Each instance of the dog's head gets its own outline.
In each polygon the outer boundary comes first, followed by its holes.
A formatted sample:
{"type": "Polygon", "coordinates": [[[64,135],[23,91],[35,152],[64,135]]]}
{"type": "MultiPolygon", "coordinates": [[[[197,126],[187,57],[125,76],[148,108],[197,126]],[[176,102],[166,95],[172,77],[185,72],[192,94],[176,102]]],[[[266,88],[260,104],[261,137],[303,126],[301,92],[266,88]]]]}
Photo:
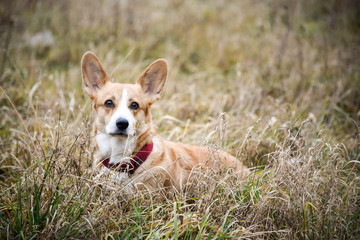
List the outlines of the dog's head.
{"type": "Polygon", "coordinates": [[[86,52],[82,59],[82,70],[83,88],[93,102],[94,109],[96,110],[95,125],[98,132],[118,137],[128,137],[140,135],[148,129],[151,125],[151,121],[150,106],[159,99],[163,92],[165,82],[167,78],[167,62],[161,58],[151,64],[137,80],[135,84],[123,84],[111,82],[109,77],[97,57],[92,52],[86,52]]]}

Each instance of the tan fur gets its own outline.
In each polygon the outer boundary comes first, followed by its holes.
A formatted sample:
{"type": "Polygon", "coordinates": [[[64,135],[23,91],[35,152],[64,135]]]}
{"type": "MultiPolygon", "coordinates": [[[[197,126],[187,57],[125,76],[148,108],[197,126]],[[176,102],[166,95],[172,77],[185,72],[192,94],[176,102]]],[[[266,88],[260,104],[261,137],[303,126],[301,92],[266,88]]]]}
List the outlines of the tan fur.
{"type": "MultiPolygon", "coordinates": [[[[135,182],[153,185],[149,180],[155,176],[158,181],[167,185],[171,184],[178,188],[187,181],[190,171],[195,167],[201,164],[209,167],[213,167],[216,160],[220,160],[220,166],[227,168],[234,168],[236,176],[239,178],[249,175],[250,171],[241,162],[234,157],[222,151],[211,151],[206,147],[195,146],[166,141],[156,134],[156,127],[152,125],[150,108],[153,103],[158,100],[163,92],[167,74],[167,64],[165,60],[158,60],[151,64],[139,78],[135,84],[122,84],[110,82],[109,78],[97,57],[92,52],[88,52],[83,55],[82,64],[83,87],[92,100],[94,108],[97,112],[94,125],[95,134],[101,133],[105,133],[105,129],[113,113],[117,110],[118,105],[111,109],[104,106],[104,102],[110,99],[115,103],[119,101],[122,97],[123,89],[126,88],[129,104],[135,100],[139,105],[139,109],[135,110],[131,112],[136,121],[136,128],[135,135],[137,138],[132,155],[135,155],[144,145],[153,141],[154,145],[154,149],[147,159],[134,173],[131,177],[135,182]]],[[[98,152],[96,159],[97,163],[101,160],[110,156],[104,156],[98,152]]],[[[120,138],[127,138],[123,136],[113,136],[120,138]]],[[[96,164],[101,168],[103,164],[96,164]]]]}

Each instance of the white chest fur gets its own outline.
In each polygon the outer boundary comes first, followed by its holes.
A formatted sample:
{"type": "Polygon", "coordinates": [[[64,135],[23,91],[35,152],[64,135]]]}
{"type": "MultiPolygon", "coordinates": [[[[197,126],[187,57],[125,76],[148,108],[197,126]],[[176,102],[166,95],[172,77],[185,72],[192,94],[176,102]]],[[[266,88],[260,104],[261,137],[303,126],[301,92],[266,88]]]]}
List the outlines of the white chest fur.
{"type": "Polygon", "coordinates": [[[100,153],[105,157],[110,157],[110,164],[114,164],[119,163],[123,161],[128,161],[130,156],[132,153],[134,149],[136,141],[136,137],[127,137],[129,138],[123,137],[111,136],[107,134],[106,134],[101,133],[96,136],[96,141],[99,148],[100,153]]]}

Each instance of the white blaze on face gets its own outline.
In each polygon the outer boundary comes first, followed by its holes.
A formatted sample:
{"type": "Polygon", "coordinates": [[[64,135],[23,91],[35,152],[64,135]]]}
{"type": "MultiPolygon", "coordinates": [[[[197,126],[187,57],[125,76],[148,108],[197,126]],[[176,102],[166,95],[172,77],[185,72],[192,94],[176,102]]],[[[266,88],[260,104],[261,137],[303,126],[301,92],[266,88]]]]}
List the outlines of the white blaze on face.
{"type": "Polygon", "coordinates": [[[132,113],[128,107],[128,99],[127,90],[125,87],[123,90],[122,97],[118,104],[118,106],[116,110],[113,114],[107,126],[106,127],[106,134],[110,134],[114,133],[118,131],[116,124],[116,122],[119,118],[123,118],[127,120],[129,124],[128,128],[126,130],[127,135],[132,136],[135,134],[135,123],[136,121],[132,113]]]}

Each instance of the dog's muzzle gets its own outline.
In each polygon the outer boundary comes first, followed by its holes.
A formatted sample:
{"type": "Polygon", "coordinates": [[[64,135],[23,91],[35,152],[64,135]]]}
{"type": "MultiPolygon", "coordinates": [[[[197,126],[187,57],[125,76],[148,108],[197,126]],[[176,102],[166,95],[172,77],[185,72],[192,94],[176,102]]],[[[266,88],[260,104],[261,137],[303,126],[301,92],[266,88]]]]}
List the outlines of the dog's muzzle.
{"type": "Polygon", "coordinates": [[[124,136],[128,136],[128,132],[127,128],[128,130],[129,123],[127,119],[123,118],[120,118],[116,120],[116,131],[110,134],[111,135],[124,136]]]}

